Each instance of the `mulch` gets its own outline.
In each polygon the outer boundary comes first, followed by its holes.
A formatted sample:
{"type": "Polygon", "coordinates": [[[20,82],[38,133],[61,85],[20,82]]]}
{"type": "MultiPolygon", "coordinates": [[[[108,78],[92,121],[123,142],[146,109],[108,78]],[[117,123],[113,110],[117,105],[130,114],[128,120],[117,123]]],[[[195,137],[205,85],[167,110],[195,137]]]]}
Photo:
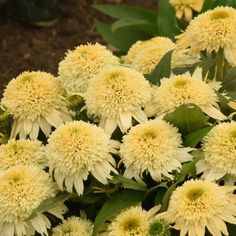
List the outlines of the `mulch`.
{"type": "Polygon", "coordinates": [[[156,4],[156,0],[96,0],[80,0],[78,5],[65,3],[63,6],[63,11],[67,14],[55,26],[48,28],[43,28],[35,27],[0,17],[0,98],[3,89],[10,80],[19,74],[24,71],[41,70],[53,73],[55,76],[57,73],[57,69],[59,61],[62,60],[67,49],[72,49],[81,44],[88,42],[96,42],[105,43],[96,31],[94,23],[95,18],[101,19],[106,21],[110,20],[90,7],[92,3],[104,3],[127,4],[145,7],[146,8],[153,8],[156,4]]]}

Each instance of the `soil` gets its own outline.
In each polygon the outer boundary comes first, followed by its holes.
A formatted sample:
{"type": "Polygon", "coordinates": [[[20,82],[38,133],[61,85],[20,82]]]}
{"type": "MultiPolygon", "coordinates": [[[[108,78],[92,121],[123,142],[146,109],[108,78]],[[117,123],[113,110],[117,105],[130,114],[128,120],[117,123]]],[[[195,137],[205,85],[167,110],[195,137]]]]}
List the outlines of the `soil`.
{"type": "Polygon", "coordinates": [[[94,23],[95,18],[101,19],[106,21],[110,20],[90,7],[92,3],[102,3],[127,4],[145,7],[146,8],[153,8],[156,4],[156,0],[91,0],[80,0],[76,5],[67,3],[63,5],[63,11],[66,12],[66,17],[63,17],[55,26],[48,28],[43,28],[35,27],[0,17],[0,98],[3,89],[10,80],[19,74],[24,71],[41,70],[57,74],[57,70],[58,62],[63,59],[66,51],[86,42],[96,42],[105,43],[96,31],[94,23]]]}

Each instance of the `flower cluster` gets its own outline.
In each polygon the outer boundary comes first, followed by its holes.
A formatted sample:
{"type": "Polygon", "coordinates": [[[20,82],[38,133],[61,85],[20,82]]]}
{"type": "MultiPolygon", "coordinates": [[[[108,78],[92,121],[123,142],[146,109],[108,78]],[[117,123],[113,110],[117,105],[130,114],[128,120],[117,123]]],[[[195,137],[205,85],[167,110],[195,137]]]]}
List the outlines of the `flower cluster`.
{"type": "MultiPolygon", "coordinates": [[[[191,20],[185,31],[178,35],[176,43],[166,37],[159,36],[143,41],[138,41],[131,46],[127,53],[119,58],[105,47],[97,43],[77,46],[75,50],[69,51],[59,64],[57,77],[45,72],[24,72],[9,82],[3,94],[0,110],[6,114],[0,118],[11,126],[11,130],[4,129],[4,140],[0,147],[0,236],[31,236],[35,235],[48,236],[169,236],[174,235],[205,236],[209,233],[213,236],[232,235],[231,226],[236,224],[236,186],[236,145],[235,100],[234,81],[235,69],[230,67],[236,64],[236,12],[234,8],[221,6],[203,13],[191,20]],[[173,50],[171,62],[166,59],[170,54],[173,50]],[[211,63],[206,62],[203,58],[208,58],[211,63]]],[[[177,17],[189,21],[195,13],[202,10],[203,1],[184,1],[170,0],[170,4],[175,8],[177,17]]]]}

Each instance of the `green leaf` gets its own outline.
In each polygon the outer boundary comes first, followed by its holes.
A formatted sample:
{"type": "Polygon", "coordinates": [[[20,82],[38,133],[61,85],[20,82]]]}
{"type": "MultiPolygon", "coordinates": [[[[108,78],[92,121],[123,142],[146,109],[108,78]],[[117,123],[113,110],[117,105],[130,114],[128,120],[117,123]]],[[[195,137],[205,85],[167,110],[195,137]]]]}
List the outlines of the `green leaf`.
{"type": "Polygon", "coordinates": [[[160,212],[163,212],[167,210],[169,203],[170,198],[172,193],[176,188],[177,187],[177,183],[175,183],[171,185],[165,193],[162,200],[162,208],[161,206],[160,212]]]}
{"type": "Polygon", "coordinates": [[[193,172],[196,172],[193,170],[197,167],[195,167],[196,163],[200,160],[200,156],[199,156],[195,158],[190,162],[183,164],[183,165],[176,181],[177,185],[178,184],[184,181],[186,177],[192,175],[193,172]]]}
{"type": "Polygon", "coordinates": [[[115,175],[112,180],[108,181],[114,184],[122,183],[124,187],[124,188],[129,189],[144,191],[148,190],[146,189],[148,188],[144,185],[140,183],[134,181],[123,176],[119,175],[115,175]]]}
{"type": "Polygon", "coordinates": [[[102,224],[119,213],[121,211],[126,208],[130,207],[141,202],[143,196],[143,192],[131,190],[124,190],[112,196],[112,198],[105,203],[95,219],[94,225],[93,232],[92,236],[96,236],[102,224]]]}
{"type": "Polygon", "coordinates": [[[125,52],[127,52],[131,45],[135,43],[136,41],[140,40],[144,40],[149,38],[150,36],[147,34],[146,34],[143,32],[133,29],[125,29],[125,28],[118,30],[117,31],[113,33],[111,29],[111,25],[95,20],[97,21],[95,23],[98,31],[104,39],[104,40],[118,48],[122,51],[125,52]]]}
{"type": "Polygon", "coordinates": [[[120,5],[100,4],[95,4],[91,6],[101,12],[112,17],[119,19],[126,17],[137,19],[145,20],[151,22],[155,23],[156,19],[156,15],[155,12],[148,10],[140,8],[124,5],[120,5]]]}
{"type": "Polygon", "coordinates": [[[147,33],[151,35],[152,36],[156,34],[157,30],[156,25],[145,20],[141,19],[135,19],[130,17],[126,17],[118,20],[114,23],[113,24],[111,30],[112,28],[112,32],[116,32],[118,30],[123,28],[136,29],[147,33]]]}
{"type": "Polygon", "coordinates": [[[162,200],[167,190],[167,188],[162,187],[161,186],[156,194],[155,199],[155,205],[158,205],[162,203],[162,200]]]}
{"type": "Polygon", "coordinates": [[[158,34],[161,36],[165,36],[174,39],[174,37],[180,33],[180,28],[178,27],[174,9],[170,2],[166,0],[159,0],[158,3],[157,25],[158,29],[158,34]]]}
{"type": "Polygon", "coordinates": [[[230,69],[227,73],[222,79],[222,85],[223,85],[221,89],[221,91],[224,91],[225,90],[229,92],[235,92],[236,90],[236,67],[234,67],[230,69]]]}
{"type": "Polygon", "coordinates": [[[215,4],[217,0],[205,0],[203,5],[202,12],[204,12],[210,9],[213,9],[215,4]]]}
{"type": "Polygon", "coordinates": [[[162,182],[164,183],[161,183],[155,186],[150,188],[151,189],[148,189],[144,195],[143,199],[144,203],[145,201],[149,201],[150,198],[154,195],[161,189],[166,189],[166,191],[168,187],[167,187],[166,183],[162,182]]]}
{"type": "Polygon", "coordinates": [[[233,235],[231,236],[235,235],[236,229],[236,225],[231,224],[227,223],[227,227],[228,229],[229,235],[233,235]]]}
{"type": "Polygon", "coordinates": [[[234,92],[227,92],[227,95],[234,100],[236,100],[236,91],[234,92]]]}
{"type": "Polygon", "coordinates": [[[184,137],[184,142],[185,146],[194,147],[198,146],[197,145],[203,138],[203,137],[213,128],[209,126],[193,132],[184,137]]]}
{"type": "Polygon", "coordinates": [[[200,108],[193,104],[185,104],[180,106],[174,111],[165,115],[164,119],[172,124],[178,128],[181,133],[185,135],[190,134],[190,133],[202,128],[205,124],[207,120],[207,116],[204,114],[200,108]]]}
{"type": "Polygon", "coordinates": [[[160,80],[165,77],[168,78],[170,76],[171,72],[171,61],[173,50],[171,50],[164,55],[156,66],[152,73],[148,75],[146,75],[147,80],[151,83],[155,85],[159,85],[160,84],[160,80]]]}
{"type": "Polygon", "coordinates": [[[52,209],[62,204],[67,200],[73,197],[74,195],[75,194],[64,193],[60,193],[55,197],[53,197],[46,200],[39,205],[40,206],[36,208],[29,217],[28,220],[35,218],[38,214],[43,213],[52,209]]]}
{"type": "Polygon", "coordinates": [[[236,5],[236,1],[234,0],[205,0],[202,11],[203,12],[210,9],[213,9],[218,6],[225,6],[234,7],[235,9],[236,5]]]}

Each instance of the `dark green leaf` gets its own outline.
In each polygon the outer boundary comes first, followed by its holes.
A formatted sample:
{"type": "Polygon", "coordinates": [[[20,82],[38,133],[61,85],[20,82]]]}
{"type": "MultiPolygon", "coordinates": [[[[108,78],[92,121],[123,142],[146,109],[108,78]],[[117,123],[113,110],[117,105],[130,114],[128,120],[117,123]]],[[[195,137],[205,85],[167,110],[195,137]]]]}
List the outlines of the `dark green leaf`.
{"type": "Polygon", "coordinates": [[[215,2],[218,0],[205,0],[203,5],[202,12],[206,11],[210,9],[214,8],[215,2]]]}
{"type": "Polygon", "coordinates": [[[135,43],[136,41],[140,40],[144,40],[150,37],[148,34],[146,34],[143,32],[133,29],[121,29],[113,33],[111,29],[111,25],[98,21],[96,21],[96,26],[98,31],[104,39],[104,40],[118,48],[122,51],[125,52],[127,52],[131,45],[135,43]]]}
{"type": "Polygon", "coordinates": [[[144,185],[140,183],[134,181],[123,176],[119,175],[115,175],[112,180],[108,181],[114,184],[122,183],[124,187],[124,188],[129,189],[144,191],[148,190],[146,189],[148,188],[144,185]]]}
{"type": "Polygon", "coordinates": [[[143,200],[144,202],[147,201],[161,189],[166,189],[166,191],[168,187],[167,187],[166,183],[161,183],[149,189],[148,190],[144,195],[143,200]]]}
{"type": "Polygon", "coordinates": [[[118,30],[123,28],[136,29],[147,33],[151,35],[152,36],[156,34],[157,30],[156,25],[145,20],[141,19],[136,19],[128,17],[127,17],[117,20],[112,26],[112,32],[114,32],[118,30]]]}
{"type": "Polygon", "coordinates": [[[46,200],[42,203],[40,204],[38,208],[35,209],[29,217],[28,219],[32,219],[36,217],[39,214],[47,211],[54,208],[63,203],[67,200],[73,197],[75,195],[73,194],[65,193],[61,193],[54,197],[50,198],[46,200]]]}
{"type": "Polygon", "coordinates": [[[158,205],[162,203],[162,200],[167,190],[167,188],[161,187],[157,190],[159,191],[156,193],[155,200],[155,205],[158,205]]]}
{"type": "Polygon", "coordinates": [[[236,100],[236,92],[228,92],[227,95],[234,100],[236,100]]]}
{"type": "Polygon", "coordinates": [[[205,124],[207,120],[207,116],[204,114],[200,108],[193,104],[185,104],[180,106],[173,112],[169,113],[165,115],[164,119],[172,124],[178,128],[181,133],[185,135],[195,131],[203,127],[205,124]]]}
{"type": "Polygon", "coordinates": [[[173,7],[168,0],[159,0],[158,3],[157,25],[158,30],[158,34],[161,36],[165,36],[174,39],[174,37],[180,33],[180,30],[177,24],[175,13],[175,11],[173,7]]]}
{"type": "Polygon", "coordinates": [[[124,5],[119,5],[99,4],[95,4],[91,6],[101,12],[112,17],[119,19],[126,17],[137,19],[145,20],[151,22],[155,23],[156,19],[156,15],[155,12],[148,10],[140,8],[124,5]]]}
{"type": "Polygon", "coordinates": [[[223,77],[222,81],[222,85],[223,85],[221,89],[221,91],[224,91],[225,90],[229,92],[236,92],[236,67],[233,67],[233,68],[229,70],[227,74],[223,77]]]}
{"type": "Polygon", "coordinates": [[[236,225],[231,224],[227,224],[228,231],[230,236],[234,236],[236,232],[236,225]]]}
{"type": "Polygon", "coordinates": [[[196,167],[195,166],[197,162],[198,161],[199,161],[201,156],[199,156],[195,158],[190,162],[183,164],[183,165],[176,181],[177,184],[183,182],[187,176],[190,176],[196,167]]]}
{"type": "Polygon", "coordinates": [[[160,212],[166,211],[168,207],[170,198],[172,193],[176,188],[177,187],[177,183],[175,183],[171,185],[165,193],[162,200],[162,206],[160,210],[160,212]]]}
{"type": "Polygon", "coordinates": [[[148,75],[146,75],[147,80],[151,83],[155,85],[159,85],[160,84],[160,80],[165,77],[168,78],[170,76],[171,72],[171,61],[173,50],[171,50],[164,55],[156,66],[152,73],[148,75]]]}
{"type": "Polygon", "coordinates": [[[202,138],[213,128],[209,126],[193,132],[184,137],[184,142],[185,146],[194,147],[198,146],[197,145],[202,139],[202,138]]]}
{"type": "Polygon", "coordinates": [[[125,190],[116,194],[109,200],[105,203],[100,211],[97,216],[94,223],[93,233],[92,236],[96,236],[101,226],[101,225],[124,209],[132,206],[141,202],[143,196],[143,192],[131,190],[125,190]]]}

